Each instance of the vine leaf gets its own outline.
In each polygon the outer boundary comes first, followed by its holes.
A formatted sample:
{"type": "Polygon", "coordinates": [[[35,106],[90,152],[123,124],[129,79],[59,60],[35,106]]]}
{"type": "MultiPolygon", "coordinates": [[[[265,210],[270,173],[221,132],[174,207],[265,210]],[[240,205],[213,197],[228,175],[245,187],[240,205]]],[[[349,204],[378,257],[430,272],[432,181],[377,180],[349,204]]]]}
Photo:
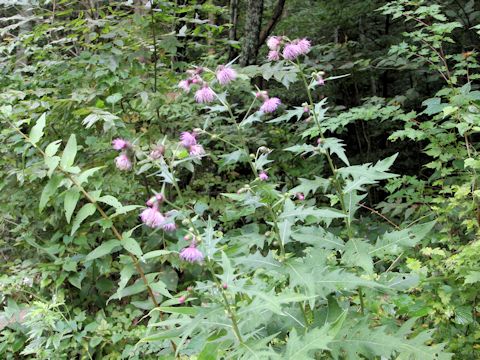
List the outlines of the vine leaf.
{"type": "Polygon", "coordinates": [[[89,203],[84,205],[77,214],[73,222],[71,233],[70,235],[73,236],[73,235],[78,229],[83,221],[88,217],[94,214],[96,210],[96,208],[94,204],[89,203]]]}

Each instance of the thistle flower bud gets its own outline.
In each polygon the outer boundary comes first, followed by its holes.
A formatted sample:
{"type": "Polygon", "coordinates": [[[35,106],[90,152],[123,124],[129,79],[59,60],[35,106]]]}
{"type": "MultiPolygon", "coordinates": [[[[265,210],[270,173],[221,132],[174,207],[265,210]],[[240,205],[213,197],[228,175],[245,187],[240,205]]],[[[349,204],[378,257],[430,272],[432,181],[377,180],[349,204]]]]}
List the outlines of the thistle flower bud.
{"type": "Polygon", "coordinates": [[[165,151],[165,147],[162,145],[157,145],[150,153],[150,157],[153,159],[158,159],[162,157],[164,155],[165,151]]]}

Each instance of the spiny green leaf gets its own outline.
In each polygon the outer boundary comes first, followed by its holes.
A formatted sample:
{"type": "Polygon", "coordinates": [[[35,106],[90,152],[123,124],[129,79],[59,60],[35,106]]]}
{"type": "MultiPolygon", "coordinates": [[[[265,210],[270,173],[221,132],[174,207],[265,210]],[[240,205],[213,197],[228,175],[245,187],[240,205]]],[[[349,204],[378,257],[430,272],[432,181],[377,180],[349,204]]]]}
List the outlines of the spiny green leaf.
{"type": "Polygon", "coordinates": [[[328,334],[329,326],[324,326],[320,328],[315,328],[309,331],[304,336],[298,336],[295,329],[291,329],[288,339],[284,356],[285,359],[317,359],[313,350],[328,350],[328,344],[334,337],[328,334]]]}

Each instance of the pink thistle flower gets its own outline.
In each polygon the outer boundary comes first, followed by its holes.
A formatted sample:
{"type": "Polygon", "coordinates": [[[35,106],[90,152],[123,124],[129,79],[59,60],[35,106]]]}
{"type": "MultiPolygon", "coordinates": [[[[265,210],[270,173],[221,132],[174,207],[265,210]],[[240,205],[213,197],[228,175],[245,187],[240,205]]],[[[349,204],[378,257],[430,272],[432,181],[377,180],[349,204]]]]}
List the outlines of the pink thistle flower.
{"type": "Polygon", "coordinates": [[[270,50],[272,51],[269,51],[267,58],[270,61],[276,61],[280,60],[280,55],[279,51],[275,50],[270,50]]]}
{"type": "Polygon", "coordinates": [[[207,85],[204,85],[203,87],[196,91],[195,96],[194,95],[195,99],[198,103],[207,103],[212,102],[215,98],[215,94],[213,90],[207,85]]]}
{"type": "Polygon", "coordinates": [[[265,171],[262,171],[261,173],[260,171],[259,178],[261,181],[265,181],[268,180],[269,177],[265,171]]]}
{"type": "Polygon", "coordinates": [[[155,204],[156,200],[156,199],[157,198],[154,197],[150,198],[148,201],[147,199],[146,205],[150,207],[151,207],[155,204]]]}
{"type": "Polygon", "coordinates": [[[166,222],[162,227],[163,230],[167,232],[172,232],[176,230],[177,228],[176,224],[173,222],[166,222]]]}
{"type": "Polygon", "coordinates": [[[292,42],[286,45],[283,50],[283,57],[288,60],[293,60],[297,58],[298,56],[302,54],[302,48],[297,44],[292,42]]]}
{"type": "Polygon", "coordinates": [[[146,205],[150,207],[155,206],[158,208],[158,204],[162,203],[164,200],[164,196],[160,193],[153,196],[146,202],[146,205]]]}
{"type": "Polygon", "coordinates": [[[281,103],[281,101],[280,99],[276,97],[274,97],[266,99],[260,108],[261,111],[265,113],[270,113],[275,112],[278,107],[281,103]]]}
{"type": "Polygon", "coordinates": [[[143,210],[140,216],[143,223],[148,226],[152,228],[158,228],[164,223],[165,219],[165,217],[158,211],[158,207],[154,205],[153,207],[143,210]]]}
{"type": "Polygon", "coordinates": [[[190,87],[191,81],[189,80],[181,80],[178,85],[178,87],[184,91],[184,92],[188,93],[190,91],[190,87]]]}
{"type": "Polygon", "coordinates": [[[229,67],[222,65],[221,65],[217,68],[216,75],[218,81],[221,85],[225,85],[232,81],[236,79],[237,75],[236,71],[233,69],[229,67]]]}
{"type": "Polygon", "coordinates": [[[203,81],[200,76],[196,75],[194,75],[190,80],[191,83],[194,84],[201,84],[203,81]]]}
{"type": "Polygon", "coordinates": [[[268,92],[266,91],[258,91],[257,93],[256,91],[255,97],[263,101],[267,99],[268,99],[268,92]]]}
{"type": "Polygon", "coordinates": [[[318,75],[317,79],[316,80],[317,85],[321,86],[325,85],[325,81],[323,77],[324,76],[318,75]]]}
{"type": "Polygon", "coordinates": [[[190,148],[192,146],[197,144],[196,138],[196,134],[193,132],[182,132],[180,136],[181,145],[186,148],[190,148]]]}
{"type": "Polygon", "coordinates": [[[196,245],[193,241],[189,246],[181,250],[180,255],[179,255],[182,260],[192,263],[199,262],[203,261],[204,257],[204,256],[201,251],[196,248],[196,245]]]}
{"type": "Polygon", "coordinates": [[[228,287],[229,286],[225,283],[224,284],[223,282],[222,287],[225,291],[228,287]]]}
{"type": "Polygon", "coordinates": [[[131,169],[132,167],[132,163],[126,153],[122,153],[117,157],[115,159],[115,163],[117,168],[122,171],[127,171],[131,169]]]}
{"type": "Polygon", "coordinates": [[[205,151],[202,145],[198,144],[197,144],[190,146],[189,151],[190,156],[195,157],[200,157],[205,154],[205,151]]]}
{"type": "Polygon", "coordinates": [[[178,300],[179,304],[184,304],[186,300],[186,297],[184,296],[180,296],[178,300]]]}
{"type": "Polygon", "coordinates": [[[305,198],[304,194],[302,193],[296,193],[295,195],[298,200],[303,201],[305,198]]]}
{"type": "Polygon", "coordinates": [[[160,159],[163,155],[165,151],[165,147],[162,145],[158,145],[150,152],[150,156],[151,158],[157,160],[155,159],[160,159]]]}
{"type": "Polygon", "coordinates": [[[282,37],[278,36],[272,36],[268,38],[267,43],[268,48],[273,51],[274,50],[278,50],[279,46],[280,47],[282,39],[282,37]]]}
{"type": "Polygon", "coordinates": [[[301,54],[306,54],[310,51],[311,47],[311,44],[309,40],[305,38],[302,39],[298,40],[297,41],[297,45],[301,51],[301,54]]]}
{"type": "Polygon", "coordinates": [[[112,146],[114,150],[122,150],[127,148],[130,146],[129,142],[125,140],[120,138],[117,138],[112,141],[112,146]]]}

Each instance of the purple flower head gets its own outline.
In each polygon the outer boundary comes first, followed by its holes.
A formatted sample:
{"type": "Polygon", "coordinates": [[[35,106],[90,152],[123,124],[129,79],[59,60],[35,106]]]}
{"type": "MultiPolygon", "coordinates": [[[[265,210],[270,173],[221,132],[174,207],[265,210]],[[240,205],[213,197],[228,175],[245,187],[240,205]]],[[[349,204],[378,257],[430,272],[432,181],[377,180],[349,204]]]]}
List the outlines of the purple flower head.
{"type": "Polygon", "coordinates": [[[265,113],[271,113],[275,111],[281,103],[281,101],[280,99],[276,97],[274,97],[266,99],[260,108],[261,111],[265,113]]]}
{"type": "Polygon", "coordinates": [[[262,171],[261,173],[260,171],[259,178],[261,181],[265,181],[268,180],[269,177],[265,171],[262,171]]]}
{"type": "Polygon", "coordinates": [[[185,261],[192,263],[199,262],[203,261],[204,257],[204,256],[201,251],[196,248],[196,246],[195,242],[192,242],[189,246],[181,250],[180,254],[180,258],[185,261]]]}
{"type": "Polygon", "coordinates": [[[205,151],[202,145],[198,144],[197,144],[190,146],[189,151],[190,156],[195,157],[200,157],[205,154],[205,151]]]}
{"type": "Polygon", "coordinates": [[[125,140],[120,138],[117,138],[112,141],[112,146],[114,150],[122,150],[127,149],[130,145],[130,143],[129,142],[125,140]]]}
{"type": "Polygon", "coordinates": [[[203,81],[200,76],[196,75],[194,75],[190,80],[191,84],[201,84],[203,81]]]}
{"type": "Polygon", "coordinates": [[[270,50],[268,54],[267,59],[270,61],[276,61],[280,60],[280,55],[279,51],[275,50],[270,50]]]}
{"type": "Polygon", "coordinates": [[[298,40],[297,41],[297,45],[301,51],[301,54],[306,54],[310,51],[311,47],[311,44],[309,40],[305,38],[302,39],[298,40]]]}
{"type": "Polygon", "coordinates": [[[305,198],[304,194],[302,193],[296,193],[295,195],[298,200],[303,201],[305,198]]]}
{"type": "Polygon", "coordinates": [[[237,75],[236,71],[233,69],[229,67],[222,65],[221,65],[217,68],[216,75],[218,81],[221,85],[225,85],[232,81],[236,79],[237,75]]]}
{"type": "Polygon", "coordinates": [[[278,50],[281,44],[282,38],[281,36],[272,36],[268,38],[267,43],[268,48],[273,51],[276,50],[278,50]]]}
{"type": "Polygon", "coordinates": [[[187,93],[190,91],[191,80],[181,80],[178,85],[178,87],[187,93]]]}
{"type": "Polygon", "coordinates": [[[165,147],[162,145],[157,145],[150,153],[150,157],[155,160],[158,159],[160,159],[163,155],[165,151],[165,147]]]}
{"type": "Polygon", "coordinates": [[[132,168],[132,164],[127,154],[126,153],[122,153],[117,157],[115,159],[115,164],[118,169],[122,171],[127,171],[131,169],[132,168]]]}
{"type": "Polygon", "coordinates": [[[158,228],[165,222],[165,218],[158,210],[158,206],[154,203],[153,207],[143,210],[140,216],[143,223],[148,226],[152,228],[158,228]]]}
{"type": "Polygon", "coordinates": [[[176,230],[177,228],[176,224],[173,222],[168,222],[163,225],[162,224],[162,229],[167,232],[172,232],[176,230]]]}
{"type": "Polygon", "coordinates": [[[213,90],[207,85],[205,84],[203,87],[196,91],[195,96],[194,95],[195,99],[198,103],[207,103],[212,102],[215,98],[215,94],[213,90]]]}
{"type": "Polygon", "coordinates": [[[177,228],[176,223],[175,225],[174,219],[171,219],[174,217],[175,211],[167,211],[169,212],[165,213],[166,222],[162,225],[163,230],[167,232],[172,232],[176,230],[177,228]]]}
{"type": "Polygon", "coordinates": [[[153,206],[157,208],[158,210],[158,205],[164,201],[164,197],[162,194],[158,193],[150,198],[146,203],[147,206],[151,207],[153,206]]]}
{"type": "Polygon", "coordinates": [[[186,148],[190,148],[192,146],[197,144],[196,138],[196,134],[193,132],[182,132],[180,136],[180,141],[182,146],[186,148]]]}
{"type": "Polygon", "coordinates": [[[300,46],[297,44],[292,42],[286,45],[283,50],[283,57],[288,60],[293,60],[297,58],[298,56],[302,54],[302,50],[300,46]]]}
{"type": "Polygon", "coordinates": [[[263,90],[264,91],[260,91],[256,92],[255,97],[263,101],[267,99],[268,99],[268,92],[263,90]]]}
{"type": "Polygon", "coordinates": [[[180,296],[178,300],[179,304],[184,304],[186,300],[185,296],[180,296]]]}
{"type": "Polygon", "coordinates": [[[325,81],[322,75],[318,75],[316,81],[317,85],[321,86],[325,85],[325,81]]]}

